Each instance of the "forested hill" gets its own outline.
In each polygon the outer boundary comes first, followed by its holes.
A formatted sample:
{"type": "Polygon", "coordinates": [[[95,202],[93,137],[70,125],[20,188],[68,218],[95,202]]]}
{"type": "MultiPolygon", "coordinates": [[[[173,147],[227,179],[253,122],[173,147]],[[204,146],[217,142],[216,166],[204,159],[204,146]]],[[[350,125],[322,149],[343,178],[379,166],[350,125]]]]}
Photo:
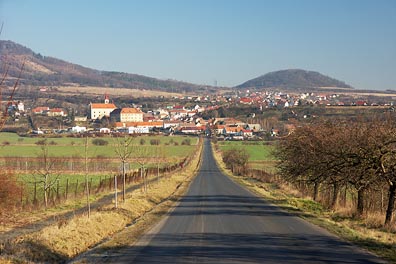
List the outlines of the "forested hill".
{"type": "Polygon", "coordinates": [[[44,56],[34,52],[30,49],[11,41],[6,41],[0,40],[0,50],[1,62],[0,73],[2,77],[8,69],[7,78],[9,84],[12,84],[14,79],[19,75],[22,62],[26,59],[25,67],[22,74],[21,83],[29,85],[55,86],[70,85],[76,85],[106,87],[114,87],[131,88],[177,92],[196,92],[212,88],[201,85],[197,85],[173,80],[163,80],[140,75],[120,72],[102,71],[92,69],[51,57],[44,56]]]}
{"type": "Polygon", "coordinates": [[[242,84],[237,86],[237,88],[253,88],[257,89],[264,88],[284,88],[288,89],[309,88],[335,87],[340,88],[353,88],[342,81],[329,77],[317,72],[311,71],[307,71],[299,69],[290,69],[288,70],[284,70],[272,72],[266,74],[256,78],[250,80],[242,84]]]}

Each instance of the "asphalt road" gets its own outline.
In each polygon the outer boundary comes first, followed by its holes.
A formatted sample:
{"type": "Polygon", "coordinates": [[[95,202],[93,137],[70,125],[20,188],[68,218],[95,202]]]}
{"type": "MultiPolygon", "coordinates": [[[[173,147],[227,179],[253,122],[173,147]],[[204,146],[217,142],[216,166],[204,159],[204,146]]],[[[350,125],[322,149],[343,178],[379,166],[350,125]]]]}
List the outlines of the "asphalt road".
{"type": "Polygon", "coordinates": [[[237,184],[221,173],[213,158],[209,141],[205,140],[205,144],[202,164],[199,174],[192,183],[188,192],[181,200],[177,207],[156,227],[147,234],[132,248],[121,251],[106,261],[114,263],[261,263],[384,263],[379,259],[341,240],[325,231],[262,200],[237,184]]]}

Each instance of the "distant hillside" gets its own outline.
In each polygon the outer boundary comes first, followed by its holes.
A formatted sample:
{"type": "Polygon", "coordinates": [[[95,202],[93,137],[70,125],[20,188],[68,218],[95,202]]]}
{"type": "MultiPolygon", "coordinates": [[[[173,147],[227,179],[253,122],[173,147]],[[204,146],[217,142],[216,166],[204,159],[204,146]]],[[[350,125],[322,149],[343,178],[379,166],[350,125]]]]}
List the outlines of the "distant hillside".
{"type": "Polygon", "coordinates": [[[353,88],[344,82],[329,77],[313,71],[307,71],[299,69],[290,69],[288,70],[284,70],[272,72],[266,74],[256,78],[250,80],[242,84],[237,86],[237,88],[254,88],[258,89],[263,88],[280,88],[289,89],[312,88],[330,87],[345,88],[353,88]]]}
{"type": "Polygon", "coordinates": [[[209,87],[171,80],[162,80],[135,74],[124,73],[120,72],[102,71],[92,69],[51,57],[44,56],[34,52],[30,49],[11,41],[4,41],[0,40],[0,52],[1,60],[0,75],[2,76],[6,70],[6,65],[9,65],[7,79],[9,84],[13,83],[12,79],[18,76],[23,60],[26,59],[25,69],[23,71],[21,83],[26,85],[59,86],[74,84],[85,86],[114,87],[127,88],[168,91],[177,92],[198,92],[209,87]]]}

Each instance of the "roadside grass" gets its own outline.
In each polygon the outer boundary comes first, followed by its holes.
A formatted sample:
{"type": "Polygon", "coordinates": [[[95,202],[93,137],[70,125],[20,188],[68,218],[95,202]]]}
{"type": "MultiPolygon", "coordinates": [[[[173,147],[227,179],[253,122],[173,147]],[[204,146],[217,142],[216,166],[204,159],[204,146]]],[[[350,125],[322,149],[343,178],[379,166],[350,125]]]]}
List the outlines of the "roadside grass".
{"type": "MultiPolygon", "coordinates": [[[[166,209],[157,210],[157,205],[165,204],[170,207],[173,202],[185,191],[196,172],[200,161],[201,145],[190,163],[182,170],[167,176],[161,177],[159,181],[154,181],[150,184],[147,194],[140,189],[127,193],[126,200],[124,203],[120,202],[116,210],[112,204],[107,204],[92,212],[91,217],[88,219],[87,215],[79,215],[69,219],[60,219],[55,223],[37,231],[26,235],[22,235],[4,245],[0,245],[0,251],[4,255],[0,258],[0,262],[5,261],[20,262],[63,262],[69,260],[95,246],[102,242],[107,241],[105,248],[126,245],[137,239],[139,235],[143,233],[146,229],[141,229],[142,224],[136,225],[133,223],[140,222],[147,228],[151,226],[153,222],[166,213],[166,209]],[[154,217],[146,217],[145,215],[151,211],[155,212],[154,217]],[[120,233],[113,238],[113,235],[121,231],[125,230],[120,233]]],[[[83,205],[84,201],[80,201],[83,205]]]]}
{"type": "Polygon", "coordinates": [[[221,157],[221,152],[213,150],[217,162],[222,171],[231,178],[257,195],[262,197],[285,210],[294,214],[310,222],[327,230],[341,238],[369,251],[393,263],[396,263],[396,224],[390,228],[386,228],[382,227],[383,220],[383,215],[375,214],[369,214],[366,219],[356,219],[352,217],[354,210],[351,208],[339,208],[334,211],[329,210],[298,191],[290,185],[286,184],[270,183],[265,183],[249,177],[239,176],[233,175],[226,167],[221,157]]]}

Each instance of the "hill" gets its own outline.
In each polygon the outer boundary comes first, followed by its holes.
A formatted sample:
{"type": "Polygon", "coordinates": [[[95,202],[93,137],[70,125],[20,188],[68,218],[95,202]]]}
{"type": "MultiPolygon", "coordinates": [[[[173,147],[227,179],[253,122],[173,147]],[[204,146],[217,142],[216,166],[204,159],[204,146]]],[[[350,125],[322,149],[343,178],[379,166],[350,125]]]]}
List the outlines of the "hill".
{"type": "Polygon", "coordinates": [[[206,90],[210,87],[172,80],[162,80],[150,77],[134,74],[120,72],[102,71],[92,69],[51,57],[45,56],[34,52],[30,49],[14,42],[0,40],[0,50],[1,60],[0,75],[3,76],[8,67],[7,78],[8,84],[13,84],[13,79],[19,75],[20,69],[24,59],[26,60],[25,67],[22,75],[21,84],[41,86],[56,86],[75,85],[105,87],[112,87],[155,90],[178,92],[198,92],[202,90],[206,90]]]}
{"type": "Polygon", "coordinates": [[[288,69],[279,71],[271,72],[256,78],[250,80],[242,84],[237,86],[237,88],[255,88],[253,89],[270,88],[298,89],[305,88],[319,88],[323,87],[330,88],[328,87],[341,88],[347,88],[351,89],[352,87],[344,82],[324,75],[320,73],[312,71],[307,71],[299,69],[288,69]]]}

